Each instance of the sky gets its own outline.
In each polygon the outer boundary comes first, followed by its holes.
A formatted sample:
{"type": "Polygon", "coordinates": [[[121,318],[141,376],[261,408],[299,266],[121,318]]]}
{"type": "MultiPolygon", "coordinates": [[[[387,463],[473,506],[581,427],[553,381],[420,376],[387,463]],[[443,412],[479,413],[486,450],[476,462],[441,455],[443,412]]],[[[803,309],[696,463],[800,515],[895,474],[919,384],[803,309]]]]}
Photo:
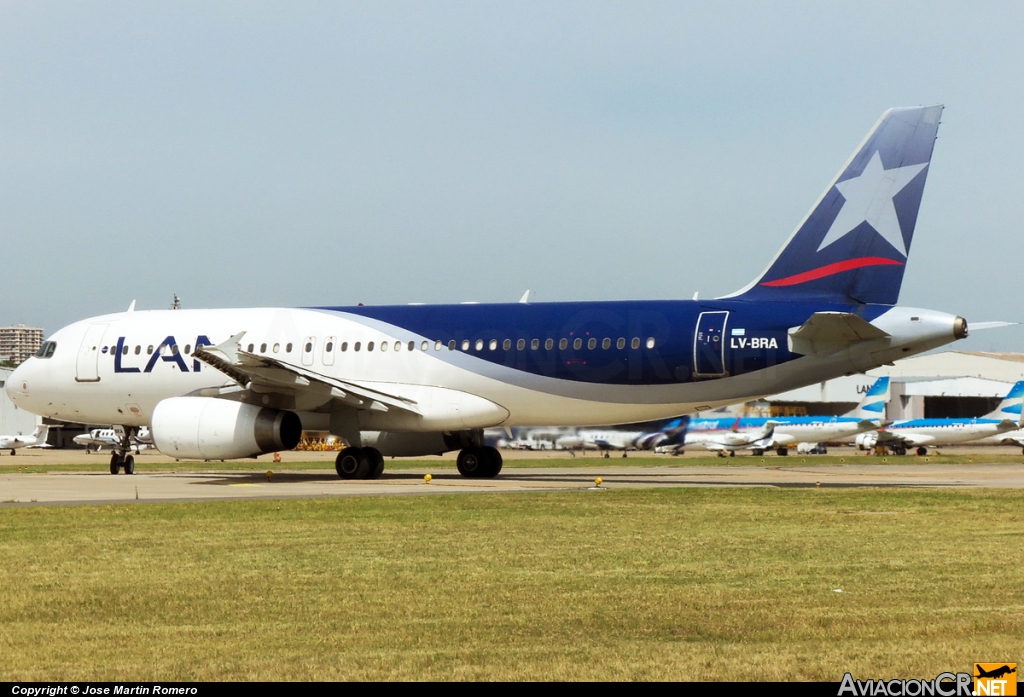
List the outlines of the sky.
{"type": "MultiPolygon", "coordinates": [[[[536,301],[710,297],[735,291],[760,274],[885,108],[937,103],[946,105],[899,303],[960,314],[972,321],[1024,321],[1021,299],[1024,66],[1019,37],[1024,9],[1019,3],[859,2],[326,2],[25,3],[0,0],[0,255],[3,265],[0,324],[23,323],[54,331],[69,322],[129,307],[166,308],[177,293],[186,308],[515,301],[529,288],[536,301]]],[[[1024,352],[1024,326],[979,332],[955,346],[967,350],[1024,352]]]]}

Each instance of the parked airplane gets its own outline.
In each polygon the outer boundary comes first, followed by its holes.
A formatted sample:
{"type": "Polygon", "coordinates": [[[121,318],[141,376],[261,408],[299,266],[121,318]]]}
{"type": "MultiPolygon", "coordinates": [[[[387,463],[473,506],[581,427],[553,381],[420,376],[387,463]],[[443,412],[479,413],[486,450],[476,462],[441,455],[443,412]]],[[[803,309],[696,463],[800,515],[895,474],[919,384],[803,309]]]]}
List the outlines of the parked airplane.
{"type": "Polygon", "coordinates": [[[771,419],[757,419],[760,425],[743,427],[743,418],[726,417],[718,419],[703,419],[691,420],[683,437],[683,446],[702,446],[708,450],[717,451],[720,456],[724,456],[727,451],[730,456],[734,456],[736,450],[749,449],[759,455],[772,446],[773,436],[777,423],[771,419]]]}
{"type": "MultiPolygon", "coordinates": [[[[118,423],[130,430],[149,424],[159,451],[177,458],[216,459],[241,458],[294,447],[303,429],[329,431],[351,444],[337,457],[336,468],[342,478],[375,478],[383,471],[384,455],[407,456],[461,449],[457,464],[464,477],[494,476],[501,470],[501,453],[482,443],[482,429],[495,426],[544,425],[596,426],[663,419],[753,399],[874,367],[967,337],[965,319],[937,311],[896,307],[941,114],[942,106],[894,108],[886,111],[767,268],[747,287],[719,299],[647,301],[332,307],[125,312],[90,318],[60,329],[10,375],[5,388],[15,404],[34,413],[80,423],[118,423]],[[363,446],[364,431],[380,431],[374,446],[363,446]]],[[[111,459],[111,471],[121,468],[131,443],[127,436],[111,459]]]]}
{"type": "Polygon", "coordinates": [[[609,429],[580,429],[575,432],[563,435],[555,441],[555,446],[559,449],[572,450],[583,449],[607,451],[650,450],[671,439],[673,430],[680,427],[682,419],[675,419],[664,428],[654,431],[609,429]]]}
{"type": "Polygon", "coordinates": [[[44,425],[38,425],[31,436],[18,435],[12,436],[0,436],[0,451],[9,449],[12,456],[16,455],[16,450],[20,448],[45,447],[48,433],[48,426],[44,425]]]}
{"type": "MultiPolygon", "coordinates": [[[[76,436],[72,439],[76,444],[86,446],[87,452],[94,450],[98,452],[104,447],[115,449],[119,448],[122,444],[126,435],[126,430],[121,426],[114,426],[110,428],[92,429],[86,433],[76,436]]],[[[152,445],[152,442],[148,427],[142,426],[129,436],[131,446],[138,455],[141,447],[152,445]]]]}
{"type": "Polygon", "coordinates": [[[1015,384],[996,410],[982,417],[972,418],[930,418],[896,421],[872,433],[865,433],[857,439],[857,446],[869,450],[883,444],[898,455],[905,455],[908,448],[916,447],[918,456],[927,454],[927,447],[954,444],[991,438],[1020,429],[1024,426],[1021,420],[1024,400],[1024,380],[1015,384]]]}
{"type": "Polygon", "coordinates": [[[687,432],[680,445],[703,445],[713,450],[752,449],[755,455],[761,455],[765,450],[775,449],[780,456],[787,455],[789,448],[801,443],[813,444],[852,440],[857,434],[874,430],[884,424],[884,408],[889,399],[889,377],[881,377],[874,382],[856,408],[841,416],[771,417],[747,417],[736,419],[729,417],[690,419],[686,426],[687,432]],[[770,421],[775,425],[770,440],[765,441],[766,425],[770,421]],[[723,448],[720,443],[737,442],[736,448],[723,448]]]}

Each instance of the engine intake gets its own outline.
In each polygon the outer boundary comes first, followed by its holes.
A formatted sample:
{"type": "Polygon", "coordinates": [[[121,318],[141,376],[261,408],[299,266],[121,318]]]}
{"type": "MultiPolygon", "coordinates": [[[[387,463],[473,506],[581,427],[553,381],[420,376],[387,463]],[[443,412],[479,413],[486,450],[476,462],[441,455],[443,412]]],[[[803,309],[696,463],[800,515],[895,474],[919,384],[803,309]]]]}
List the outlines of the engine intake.
{"type": "Polygon", "coordinates": [[[259,407],[238,402],[206,397],[176,397],[160,401],[154,410],[151,422],[151,431],[154,444],[163,454],[177,458],[202,459],[234,459],[294,448],[301,438],[302,426],[299,417],[292,412],[259,407]]]}

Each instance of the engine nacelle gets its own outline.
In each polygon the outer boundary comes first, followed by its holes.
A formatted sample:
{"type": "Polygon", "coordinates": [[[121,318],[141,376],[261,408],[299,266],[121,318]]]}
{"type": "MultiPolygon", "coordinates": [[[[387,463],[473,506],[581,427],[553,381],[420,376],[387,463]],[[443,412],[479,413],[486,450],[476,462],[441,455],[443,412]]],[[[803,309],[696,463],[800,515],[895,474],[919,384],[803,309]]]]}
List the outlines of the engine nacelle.
{"type": "Polygon", "coordinates": [[[858,450],[873,450],[878,440],[877,432],[869,431],[856,435],[855,442],[858,450]]]}
{"type": "Polygon", "coordinates": [[[378,432],[362,432],[363,446],[374,447],[384,456],[405,457],[412,457],[430,455],[437,455],[475,445],[483,445],[482,431],[460,431],[449,433],[434,432],[430,433],[382,431],[378,432]]]}
{"type": "Polygon", "coordinates": [[[302,426],[299,417],[292,412],[269,409],[232,401],[206,397],[174,397],[159,402],[153,412],[150,429],[154,443],[163,454],[177,458],[212,460],[243,458],[276,451],[293,449],[301,438],[302,426]]]}

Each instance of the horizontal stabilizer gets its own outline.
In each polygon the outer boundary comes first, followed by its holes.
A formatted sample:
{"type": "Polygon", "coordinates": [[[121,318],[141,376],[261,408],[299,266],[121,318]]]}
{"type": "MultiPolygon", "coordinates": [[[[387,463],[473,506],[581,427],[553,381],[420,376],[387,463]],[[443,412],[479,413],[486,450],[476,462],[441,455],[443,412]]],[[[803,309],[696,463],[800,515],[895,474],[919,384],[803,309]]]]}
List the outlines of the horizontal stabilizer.
{"type": "Polygon", "coordinates": [[[854,314],[837,312],[820,312],[814,314],[801,326],[789,330],[789,351],[804,355],[830,355],[860,342],[886,338],[890,335],[854,314]]]}
{"type": "Polygon", "coordinates": [[[987,322],[979,322],[969,324],[969,331],[974,331],[1012,326],[1019,324],[1015,322],[995,321],[991,321],[987,322]]]}

